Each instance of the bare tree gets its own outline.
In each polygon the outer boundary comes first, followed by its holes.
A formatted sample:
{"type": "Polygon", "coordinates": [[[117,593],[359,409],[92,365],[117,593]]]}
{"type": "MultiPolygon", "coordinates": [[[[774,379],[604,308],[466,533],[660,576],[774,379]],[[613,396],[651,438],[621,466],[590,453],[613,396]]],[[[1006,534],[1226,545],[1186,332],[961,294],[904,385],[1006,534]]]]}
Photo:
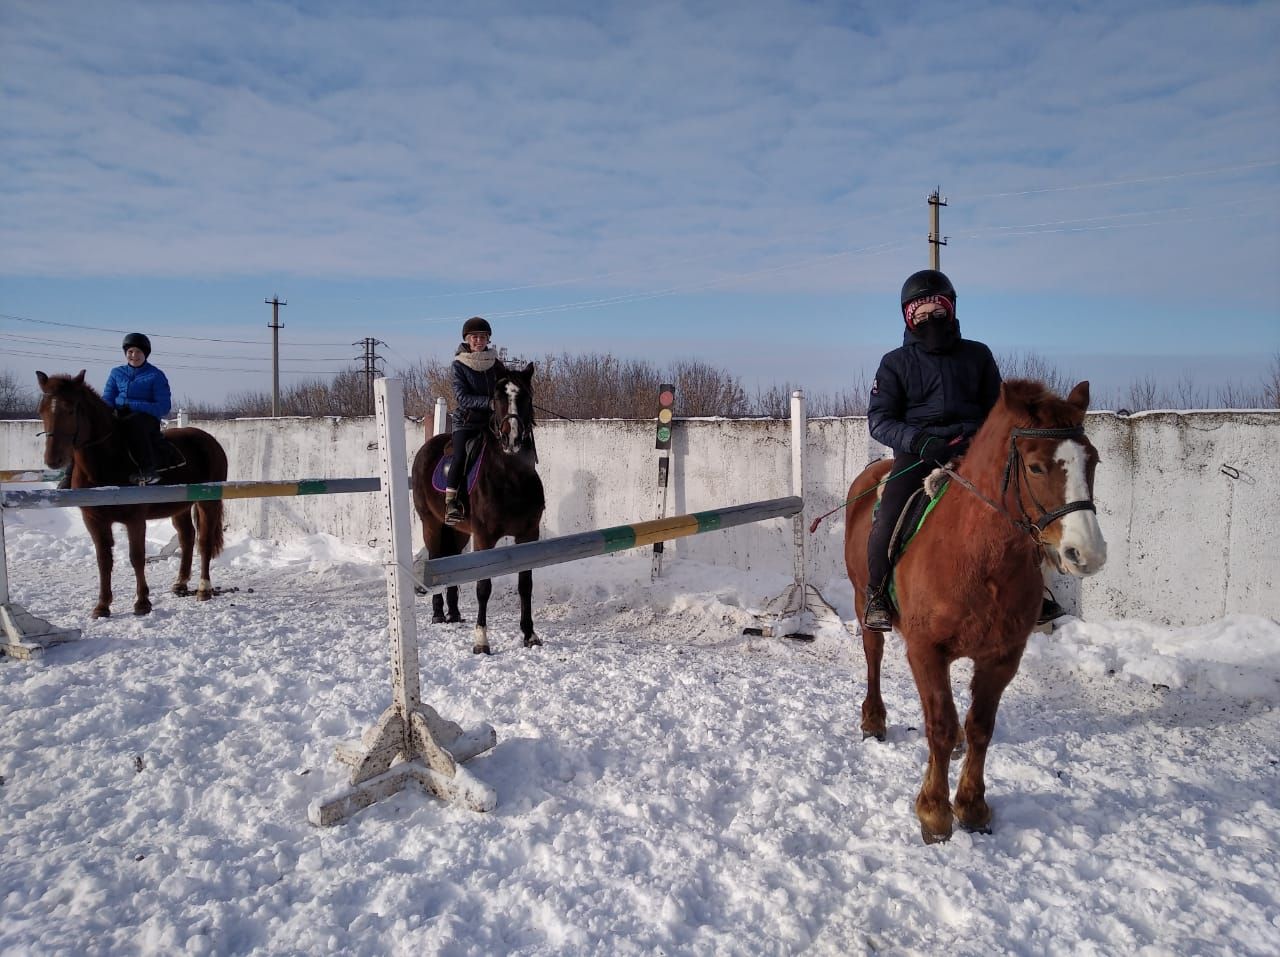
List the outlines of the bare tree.
{"type": "Polygon", "coordinates": [[[1280,352],[1273,354],[1270,366],[1263,380],[1264,407],[1275,408],[1280,409],[1280,352]]]}
{"type": "Polygon", "coordinates": [[[1065,373],[1050,361],[1037,352],[1021,352],[1003,353],[995,358],[1003,379],[1021,378],[1040,381],[1053,392],[1064,396],[1068,394],[1078,380],[1068,373],[1065,373]]]}
{"type": "Polygon", "coordinates": [[[1125,406],[1132,412],[1148,410],[1171,404],[1160,400],[1164,398],[1153,376],[1147,375],[1131,381],[1125,406]]]}
{"type": "Polygon", "coordinates": [[[748,404],[746,394],[737,377],[699,360],[683,360],[672,364],[667,381],[675,383],[677,390],[677,407],[683,415],[740,417],[748,414],[748,404]]]}
{"type": "Polygon", "coordinates": [[[35,417],[38,403],[34,390],[23,386],[15,374],[9,371],[0,372],[0,419],[23,419],[35,417]]]}

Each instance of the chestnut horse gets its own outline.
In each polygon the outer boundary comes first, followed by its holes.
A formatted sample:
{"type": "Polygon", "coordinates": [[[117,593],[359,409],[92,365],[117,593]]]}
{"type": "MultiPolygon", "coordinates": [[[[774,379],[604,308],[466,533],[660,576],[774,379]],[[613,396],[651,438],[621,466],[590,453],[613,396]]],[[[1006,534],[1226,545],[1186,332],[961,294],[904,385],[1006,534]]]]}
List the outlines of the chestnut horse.
{"type": "MultiPolygon", "coordinates": [[[[1010,380],[1002,385],[1000,397],[957,470],[948,469],[950,483],[893,571],[897,600],[895,628],[902,637],[923,710],[930,758],[915,807],[925,843],[949,840],[953,827],[953,806],[949,799],[949,764],[954,750],[966,740],[968,747],[955,793],[954,816],[966,830],[988,832],[993,815],[985,799],[984,765],[1001,696],[1016,672],[1042,603],[1043,585],[1040,564],[1045,556],[1061,572],[1080,577],[1096,573],[1106,561],[1106,548],[1091,500],[1098,455],[1082,429],[1089,399],[1088,382],[1078,383],[1064,401],[1033,380],[1010,380]],[[960,658],[973,659],[971,703],[961,735],[949,674],[950,663],[960,658]]],[[[861,624],[868,583],[867,550],[874,500],[869,494],[887,475],[892,463],[882,460],[866,468],[851,485],[846,513],[845,559],[861,624]]],[[[865,736],[885,740],[886,712],[879,687],[884,635],[861,628],[868,672],[861,727],[865,736]]]]}
{"type": "MultiPolygon", "coordinates": [[[[91,617],[109,617],[112,598],[113,524],[123,524],[127,529],[130,560],[135,574],[137,590],[133,613],[144,616],[152,610],[145,574],[145,530],[148,519],[171,518],[181,546],[180,570],[171,591],[178,595],[188,595],[197,525],[202,566],[196,598],[205,601],[213,596],[209,565],[223,548],[222,504],[220,500],[192,502],[188,501],[81,507],[82,518],[95,544],[99,576],[99,596],[91,617]]],[[[125,430],[98,393],[84,381],[84,369],[77,376],[36,374],[42,395],[38,411],[44,427],[45,443],[44,460],[49,469],[70,468],[72,489],[129,485],[128,476],[138,468],[131,460],[125,430]]],[[[229,469],[225,452],[213,436],[197,428],[172,428],[162,433],[185,461],[161,472],[161,484],[184,484],[226,480],[229,469]]]]}
{"type": "MultiPolygon", "coordinates": [[[[503,536],[511,536],[516,543],[536,541],[545,504],[543,486],[534,466],[537,460],[533,432],[535,424],[531,383],[535,365],[531,363],[522,370],[509,369],[499,362],[489,427],[483,434],[476,483],[470,492],[465,520],[454,526],[444,525],[444,493],[433,486],[433,475],[441,458],[452,450],[451,434],[434,435],[418,452],[413,463],[411,483],[415,508],[421,520],[429,559],[460,554],[470,537],[474,551],[492,548],[503,536]]],[[[542,644],[534,631],[531,608],[532,570],[519,571],[520,624],[525,647],[542,644]]],[[[487,605],[492,587],[490,578],[476,582],[477,609],[473,653],[491,654],[487,634],[487,605]]],[[[448,616],[440,592],[433,594],[433,622],[461,622],[457,586],[446,587],[448,616]]]]}

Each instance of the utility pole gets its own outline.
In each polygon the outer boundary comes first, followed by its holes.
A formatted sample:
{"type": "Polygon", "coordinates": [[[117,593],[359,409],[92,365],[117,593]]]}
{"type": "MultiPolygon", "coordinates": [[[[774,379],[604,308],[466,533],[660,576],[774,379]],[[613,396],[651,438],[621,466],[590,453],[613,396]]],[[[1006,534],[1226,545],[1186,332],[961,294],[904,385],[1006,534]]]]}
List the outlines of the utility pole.
{"type": "Polygon", "coordinates": [[[365,383],[366,407],[369,415],[373,413],[373,380],[381,375],[378,365],[384,359],[376,354],[376,346],[387,344],[370,336],[352,344],[363,348],[362,356],[357,356],[356,359],[363,362],[365,383]]]}
{"type": "Polygon", "coordinates": [[[948,237],[940,236],[940,207],[948,205],[946,199],[940,196],[940,187],[934,190],[927,199],[930,207],[930,230],[928,240],[930,244],[930,269],[940,270],[940,247],[947,244],[948,237]]]}
{"type": "Polygon", "coordinates": [[[272,401],[272,416],[277,418],[280,414],[279,391],[279,361],[278,330],[282,327],[279,321],[279,306],[286,306],[288,302],[280,301],[277,296],[263,301],[273,306],[273,318],[269,326],[273,332],[273,348],[272,352],[273,370],[272,401]]]}

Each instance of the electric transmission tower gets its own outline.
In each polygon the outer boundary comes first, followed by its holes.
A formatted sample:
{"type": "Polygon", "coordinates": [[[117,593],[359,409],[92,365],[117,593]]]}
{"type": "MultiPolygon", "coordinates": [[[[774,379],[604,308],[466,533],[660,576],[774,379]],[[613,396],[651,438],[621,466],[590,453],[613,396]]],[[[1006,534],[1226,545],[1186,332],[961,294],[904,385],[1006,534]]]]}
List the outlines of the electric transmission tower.
{"type": "Polygon", "coordinates": [[[379,364],[385,360],[377,354],[376,349],[378,345],[386,345],[386,343],[373,337],[367,337],[352,344],[363,349],[362,354],[354,358],[363,363],[363,372],[365,379],[365,408],[366,414],[373,414],[374,410],[373,387],[373,379],[383,376],[379,364]]]}

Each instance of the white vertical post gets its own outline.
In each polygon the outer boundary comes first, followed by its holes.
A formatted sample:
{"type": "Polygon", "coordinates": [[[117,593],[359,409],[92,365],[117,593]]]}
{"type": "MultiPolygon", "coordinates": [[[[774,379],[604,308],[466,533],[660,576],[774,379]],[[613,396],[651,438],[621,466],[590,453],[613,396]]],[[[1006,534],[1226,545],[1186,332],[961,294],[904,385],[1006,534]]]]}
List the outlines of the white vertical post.
{"type": "MultiPolygon", "coordinates": [[[[807,424],[803,390],[794,390],[791,399],[792,495],[803,498],[805,491],[804,487],[805,471],[804,465],[807,435],[807,424]]],[[[794,585],[803,590],[806,583],[805,541],[804,536],[805,518],[803,508],[793,519],[793,559],[794,585]]]]}
{"type": "Polygon", "coordinates": [[[184,408],[179,408],[177,415],[177,426],[181,428],[186,428],[189,424],[189,418],[187,410],[184,408]]]}
{"type": "Polygon", "coordinates": [[[31,660],[41,657],[47,646],[80,638],[82,632],[78,629],[62,629],[54,627],[50,623],[27,612],[10,600],[4,530],[3,508],[0,506],[0,655],[31,660]]]}
{"type": "Polygon", "coordinates": [[[388,618],[392,648],[393,705],[407,715],[420,704],[420,681],[416,621],[413,608],[413,591],[406,570],[412,564],[411,529],[407,494],[399,494],[398,484],[405,482],[408,472],[406,447],[403,439],[404,423],[403,399],[399,380],[381,379],[374,380],[376,423],[378,432],[384,518],[389,535],[389,553],[386,558],[388,618]],[[392,441],[392,429],[400,429],[400,440],[392,441]]]}
{"type": "Polygon", "coordinates": [[[446,399],[442,397],[437,397],[434,408],[433,435],[438,435],[447,431],[448,425],[448,409],[446,399]]]}
{"type": "Polygon", "coordinates": [[[495,746],[496,734],[488,723],[466,731],[422,702],[413,591],[407,572],[411,559],[408,476],[401,380],[382,378],[374,380],[375,407],[380,449],[382,499],[389,543],[386,561],[388,625],[391,646],[392,704],[358,742],[338,746],[337,758],[352,767],[351,785],[326,799],[317,799],[308,806],[308,819],[317,826],[338,823],[362,808],[401,790],[411,781],[446,800],[477,811],[490,811],[497,803],[495,790],[475,777],[460,763],[495,746]]]}

